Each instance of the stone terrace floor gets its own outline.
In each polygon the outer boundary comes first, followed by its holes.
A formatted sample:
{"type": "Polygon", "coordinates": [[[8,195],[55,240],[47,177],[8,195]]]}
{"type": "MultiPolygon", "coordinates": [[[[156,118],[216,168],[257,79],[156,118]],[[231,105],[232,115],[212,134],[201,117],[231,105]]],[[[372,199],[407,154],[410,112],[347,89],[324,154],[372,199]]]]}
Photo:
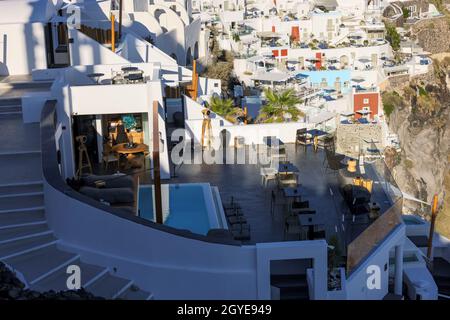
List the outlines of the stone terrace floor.
{"type": "MultiPolygon", "coordinates": [[[[286,200],[274,181],[270,182],[267,188],[261,185],[260,166],[249,164],[183,164],[175,168],[175,177],[162,183],[208,183],[213,186],[218,186],[223,204],[229,203],[232,197],[241,205],[242,211],[251,227],[251,239],[248,243],[274,242],[285,241],[283,211],[286,200]],[[271,193],[273,189],[276,194],[275,214],[271,216],[271,193]]],[[[310,146],[306,150],[302,147],[295,148],[294,144],[286,144],[288,159],[299,168],[299,179],[302,200],[309,200],[310,208],[315,209],[317,214],[325,224],[326,237],[329,241],[331,236],[336,235],[343,249],[371,223],[366,217],[358,216],[354,221],[338,189],[336,173],[330,170],[326,171],[323,165],[325,154],[320,148],[316,154],[310,146]]],[[[378,202],[382,208],[382,212],[391,205],[379,184],[375,183],[372,200],[378,202]]],[[[145,184],[152,183],[149,172],[138,174],[140,183],[145,184]]],[[[375,173],[366,164],[366,174],[374,177],[375,173]]],[[[299,240],[294,238],[287,238],[287,240],[299,240]]],[[[172,166],[172,175],[174,175],[172,166]]]]}

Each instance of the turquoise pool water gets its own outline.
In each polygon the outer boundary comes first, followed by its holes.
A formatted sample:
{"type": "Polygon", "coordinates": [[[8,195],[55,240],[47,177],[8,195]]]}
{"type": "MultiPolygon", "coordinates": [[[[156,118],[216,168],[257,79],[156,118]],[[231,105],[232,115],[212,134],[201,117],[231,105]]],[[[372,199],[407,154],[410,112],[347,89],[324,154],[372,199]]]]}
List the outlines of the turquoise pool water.
{"type": "MultiPolygon", "coordinates": [[[[168,189],[169,191],[169,206],[170,210],[164,224],[179,229],[186,229],[194,233],[206,235],[210,228],[208,215],[208,211],[206,206],[203,187],[200,185],[170,185],[168,189]]],[[[147,186],[139,188],[139,200],[138,207],[140,216],[148,220],[154,221],[152,188],[147,186]]]]}
{"type": "Polygon", "coordinates": [[[344,94],[350,92],[351,88],[350,84],[351,76],[351,70],[336,70],[332,71],[328,70],[324,71],[302,71],[304,70],[298,72],[309,76],[309,80],[314,84],[320,84],[324,78],[326,80],[327,84],[330,88],[334,88],[334,84],[337,78],[339,78],[341,85],[341,90],[344,94]],[[349,85],[346,87],[344,86],[344,82],[347,82],[349,85]]]}
{"type": "Polygon", "coordinates": [[[425,223],[421,221],[412,217],[403,216],[402,218],[405,224],[408,225],[420,225],[425,223]]]}

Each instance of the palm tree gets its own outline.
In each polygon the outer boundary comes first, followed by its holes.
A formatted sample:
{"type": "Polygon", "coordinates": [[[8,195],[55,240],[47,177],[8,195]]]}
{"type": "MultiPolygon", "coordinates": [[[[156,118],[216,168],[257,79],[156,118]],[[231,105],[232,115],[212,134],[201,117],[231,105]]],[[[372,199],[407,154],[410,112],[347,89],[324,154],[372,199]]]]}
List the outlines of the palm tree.
{"type": "Polygon", "coordinates": [[[231,99],[222,99],[216,96],[213,96],[210,101],[210,107],[212,111],[221,116],[225,116],[233,110],[234,106],[233,100],[231,99]]]}
{"type": "Polygon", "coordinates": [[[284,122],[286,115],[290,115],[290,118],[294,121],[298,121],[299,117],[303,117],[304,113],[295,106],[303,101],[295,96],[295,92],[294,89],[288,89],[283,91],[279,93],[274,91],[270,89],[265,89],[265,95],[267,99],[267,103],[261,108],[259,118],[259,122],[284,122]]]}

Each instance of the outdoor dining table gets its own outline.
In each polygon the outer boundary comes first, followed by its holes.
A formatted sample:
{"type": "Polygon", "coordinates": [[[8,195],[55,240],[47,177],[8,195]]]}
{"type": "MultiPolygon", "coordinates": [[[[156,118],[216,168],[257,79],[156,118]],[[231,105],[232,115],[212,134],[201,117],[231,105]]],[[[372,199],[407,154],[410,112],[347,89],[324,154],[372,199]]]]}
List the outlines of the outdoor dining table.
{"type": "Polygon", "coordinates": [[[300,197],[300,187],[285,187],[287,188],[283,188],[283,195],[287,198],[295,198],[293,199],[300,197]]]}
{"type": "Polygon", "coordinates": [[[145,153],[149,151],[149,149],[148,145],[142,143],[140,144],[136,144],[132,147],[128,147],[128,143],[122,143],[116,145],[112,147],[112,151],[121,154],[125,155],[128,158],[132,157],[135,154],[142,153],[146,154],[145,153]]]}
{"type": "Polygon", "coordinates": [[[132,147],[127,147],[128,143],[120,143],[122,144],[118,144],[112,147],[112,150],[115,152],[123,154],[127,154],[143,153],[148,151],[149,149],[148,145],[142,143],[140,144],[136,144],[132,147]]]}
{"type": "Polygon", "coordinates": [[[303,215],[298,215],[299,221],[301,226],[308,226],[308,239],[312,241],[314,231],[314,227],[317,226],[324,225],[324,223],[323,219],[315,214],[301,214],[303,215]]]}
{"type": "Polygon", "coordinates": [[[137,67],[129,66],[128,67],[124,67],[120,69],[124,72],[126,72],[137,71],[138,69],[137,67]]]}
{"type": "Polygon", "coordinates": [[[294,164],[290,163],[279,163],[278,166],[277,171],[279,174],[283,174],[298,173],[299,171],[299,170],[294,164]]]}

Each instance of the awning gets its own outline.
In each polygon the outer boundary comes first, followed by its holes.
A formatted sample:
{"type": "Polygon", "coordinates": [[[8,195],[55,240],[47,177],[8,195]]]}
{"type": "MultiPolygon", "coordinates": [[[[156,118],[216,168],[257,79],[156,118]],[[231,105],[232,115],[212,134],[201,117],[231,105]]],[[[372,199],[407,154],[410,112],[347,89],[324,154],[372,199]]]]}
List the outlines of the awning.
{"type": "Polygon", "coordinates": [[[254,75],[254,76],[250,79],[259,81],[278,82],[282,82],[287,81],[290,77],[291,76],[286,73],[274,72],[262,72],[264,73],[259,73],[254,75]]]}
{"type": "Polygon", "coordinates": [[[312,123],[317,123],[315,124],[322,123],[328,121],[332,119],[337,115],[335,112],[325,111],[319,114],[309,117],[309,122],[312,123]]]}
{"type": "Polygon", "coordinates": [[[262,56],[254,56],[249,58],[248,57],[247,62],[248,62],[252,63],[262,61],[263,61],[266,59],[262,56]]]}
{"type": "Polygon", "coordinates": [[[266,31],[262,32],[257,32],[256,36],[263,38],[280,38],[281,36],[282,35],[276,32],[266,31]]]}
{"type": "Polygon", "coordinates": [[[367,115],[371,113],[371,111],[369,110],[357,110],[356,113],[363,115],[367,115]]]}
{"type": "Polygon", "coordinates": [[[367,63],[371,62],[371,60],[367,58],[361,58],[357,60],[363,63],[367,63]]]}
{"type": "Polygon", "coordinates": [[[354,77],[356,78],[352,78],[351,81],[358,83],[364,82],[366,80],[360,77],[354,77]]]}
{"type": "Polygon", "coordinates": [[[298,72],[295,76],[296,79],[305,79],[309,77],[310,76],[305,74],[299,73],[298,72]]]}

